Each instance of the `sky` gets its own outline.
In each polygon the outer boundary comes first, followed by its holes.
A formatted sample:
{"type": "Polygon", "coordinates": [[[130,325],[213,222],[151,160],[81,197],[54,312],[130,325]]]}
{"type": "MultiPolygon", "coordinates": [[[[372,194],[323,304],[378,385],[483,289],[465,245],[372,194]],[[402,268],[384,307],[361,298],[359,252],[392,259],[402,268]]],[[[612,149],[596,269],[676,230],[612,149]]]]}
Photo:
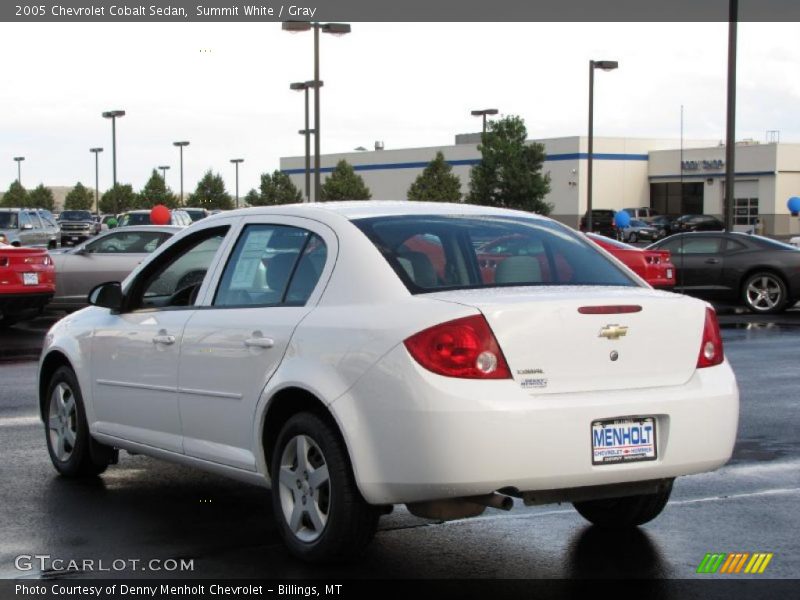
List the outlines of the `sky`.
{"type": "MultiPolygon", "coordinates": [[[[22,182],[25,187],[94,184],[95,166],[89,147],[100,146],[100,190],[108,189],[112,181],[111,125],[100,112],[121,108],[128,114],[117,121],[117,180],[141,189],[155,166],[170,165],[166,182],[176,193],[179,187],[179,155],[172,141],[190,140],[184,154],[184,187],[187,195],[208,168],[222,175],[230,192],[234,193],[234,158],[245,158],[240,167],[240,196],[259,184],[261,173],[277,170],[280,157],[303,155],[303,94],[289,90],[289,82],[313,79],[313,35],[283,32],[279,23],[0,23],[0,56],[4,56],[0,103],[0,190],[6,190],[18,173],[13,157],[23,155],[22,182]]],[[[456,134],[480,130],[480,120],[469,115],[472,109],[493,108],[525,118],[530,139],[585,134],[588,124],[588,60],[618,60],[619,70],[595,73],[595,136],[680,138],[680,105],[684,106],[685,139],[725,139],[727,23],[354,23],[346,36],[321,35],[322,153],[345,152],[383,140],[386,149],[451,145],[456,134]]],[[[780,141],[800,143],[800,23],[740,23],[738,33],[737,139],[750,138],[764,142],[767,130],[780,130],[780,141]]]]}

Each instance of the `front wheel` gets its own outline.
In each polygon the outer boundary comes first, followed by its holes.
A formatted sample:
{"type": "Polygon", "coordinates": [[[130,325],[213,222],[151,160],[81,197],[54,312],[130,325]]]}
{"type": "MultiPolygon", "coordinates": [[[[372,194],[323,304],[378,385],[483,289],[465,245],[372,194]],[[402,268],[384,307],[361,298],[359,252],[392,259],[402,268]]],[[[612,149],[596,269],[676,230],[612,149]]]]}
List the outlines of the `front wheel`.
{"type": "Polygon", "coordinates": [[[46,438],[48,451],[52,462],[57,471],[66,477],[78,477],[96,475],[105,471],[108,465],[116,460],[116,451],[92,439],[90,435],[80,388],[74,372],[69,367],[61,367],[52,376],[48,388],[45,411],[46,438]]]}
{"type": "Polygon", "coordinates": [[[750,276],[743,285],[743,300],[748,309],[754,313],[767,314],[777,313],[783,310],[787,302],[787,293],[786,286],[779,276],[770,272],[761,272],[750,276]]]}
{"type": "Polygon", "coordinates": [[[633,243],[637,242],[638,238],[637,234],[634,232],[633,232],[629,234],[628,241],[629,243],[633,243]]]}
{"type": "Polygon", "coordinates": [[[272,491],[272,503],[279,531],[290,551],[296,557],[309,562],[327,562],[348,560],[360,554],[372,538],[377,527],[379,512],[377,508],[366,503],[357,488],[346,449],[337,430],[313,413],[299,413],[287,421],[279,435],[271,459],[272,491]]]}
{"type": "Polygon", "coordinates": [[[583,517],[596,526],[612,529],[632,528],[650,521],[659,515],[665,507],[671,494],[673,481],[672,479],[664,488],[657,492],[650,494],[643,494],[625,497],[577,502],[572,504],[583,517]]]}

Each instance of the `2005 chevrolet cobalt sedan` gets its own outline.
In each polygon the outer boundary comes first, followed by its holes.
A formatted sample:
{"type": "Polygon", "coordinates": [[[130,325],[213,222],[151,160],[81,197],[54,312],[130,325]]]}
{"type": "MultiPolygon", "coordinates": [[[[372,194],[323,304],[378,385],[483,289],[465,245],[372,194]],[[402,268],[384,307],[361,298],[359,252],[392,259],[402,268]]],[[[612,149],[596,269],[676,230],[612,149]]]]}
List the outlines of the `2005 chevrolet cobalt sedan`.
{"type": "Polygon", "coordinates": [[[393,202],[352,202],[245,209],[212,216],[173,236],[120,283],[110,282],[91,291],[90,306],[61,320],[48,333],[40,363],[39,394],[49,453],[57,471],[71,477],[101,474],[122,449],[205,469],[271,488],[272,507],[282,536],[294,555],[313,562],[357,555],[373,537],[379,516],[402,502],[416,515],[440,519],[472,517],[489,506],[508,509],[516,496],[528,504],[570,501],[587,520],[604,527],[633,527],[655,518],[666,505],[675,477],[717,469],[731,456],[738,420],[738,388],[724,351],[714,310],[699,300],[654,290],[609,255],[571,229],[546,218],[515,211],[456,204],[393,202]],[[475,250],[489,241],[511,235],[529,240],[498,261],[490,275],[480,266],[475,250]]]}

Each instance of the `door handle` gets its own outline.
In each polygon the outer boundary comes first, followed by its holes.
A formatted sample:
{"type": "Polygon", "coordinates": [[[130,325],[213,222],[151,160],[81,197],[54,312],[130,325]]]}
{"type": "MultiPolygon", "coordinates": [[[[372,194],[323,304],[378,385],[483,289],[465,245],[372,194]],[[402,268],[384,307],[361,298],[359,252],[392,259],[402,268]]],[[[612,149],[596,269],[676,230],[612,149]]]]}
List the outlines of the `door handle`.
{"type": "Polygon", "coordinates": [[[259,332],[254,332],[252,337],[244,340],[244,345],[247,347],[270,348],[274,346],[274,340],[271,338],[265,337],[259,332]]]}
{"type": "Polygon", "coordinates": [[[152,341],[154,344],[158,344],[171,345],[175,343],[176,339],[174,335],[168,335],[165,329],[162,329],[153,337],[152,341]]]}
{"type": "Polygon", "coordinates": [[[720,263],[720,259],[716,258],[708,258],[710,259],[706,259],[705,262],[707,264],[718,264],[720,263]]]}

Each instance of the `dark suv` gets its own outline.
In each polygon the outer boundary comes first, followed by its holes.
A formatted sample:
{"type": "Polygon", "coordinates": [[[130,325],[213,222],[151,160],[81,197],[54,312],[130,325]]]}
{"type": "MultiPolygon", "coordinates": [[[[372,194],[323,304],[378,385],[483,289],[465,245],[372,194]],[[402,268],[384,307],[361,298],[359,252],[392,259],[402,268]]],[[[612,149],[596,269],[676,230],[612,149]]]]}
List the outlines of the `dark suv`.
{"type": "Polygon", "coordinates": [[[61,246],[76,245],[86,240],[95,235],[96,231],[96,226],[93,214],[89,211],[85,210],[65,210],[59,216],[58,220],[61,230],[61,246]]]}
{"type": "MultiPolygon", "coordinates": [[[[617,237],[617,231],[614,220],[616,211],[608,209],[592,209],[592,232],[613,238],[617,237]]],[[[580,230],[584,232],[588,231],[587,224],[588,210],[580,221],[580,230]]]]}

